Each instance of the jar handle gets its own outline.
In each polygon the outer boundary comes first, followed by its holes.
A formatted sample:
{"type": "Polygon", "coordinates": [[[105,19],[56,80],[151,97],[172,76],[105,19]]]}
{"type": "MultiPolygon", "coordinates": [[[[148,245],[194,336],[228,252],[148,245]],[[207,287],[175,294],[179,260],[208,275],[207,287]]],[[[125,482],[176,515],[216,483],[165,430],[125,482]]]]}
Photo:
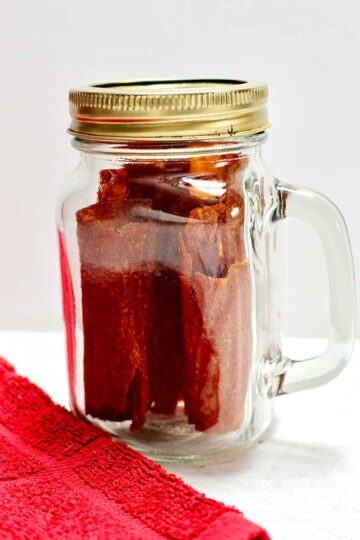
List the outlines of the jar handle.
{"type": "Polygon", "coordinates": [[[289,218],[303,220],[315,229],[320,237],[327,267],[330,298],[330,318],[328,342],[327,349],[321,355],[311,358],[297,361],[283,356],[275,368],[273,374],[272,389],[273,395],[287,394],[321,385],[336,377],[345,366],[351,355],[354,343],[355,327],[355,281],[352,254],[346,225],[342,215],[336,206],[328,199],[319,193],[300,187],[277,183],[278,205],[272,217],[273,222],[289,218]]]}

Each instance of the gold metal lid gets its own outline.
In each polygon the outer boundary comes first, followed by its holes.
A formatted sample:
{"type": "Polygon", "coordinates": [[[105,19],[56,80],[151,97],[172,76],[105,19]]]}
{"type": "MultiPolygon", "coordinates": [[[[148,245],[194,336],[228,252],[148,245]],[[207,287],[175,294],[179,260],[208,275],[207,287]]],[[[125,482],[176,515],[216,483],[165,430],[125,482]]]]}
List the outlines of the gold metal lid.
{"type": "Polygon", "coordinates": [[[137,140],[172,140],[234,137],[262,131],[269,126],[267,110],[267,86],[262,83],[237,80],[204,79],[206,80],[195,80],[133,81],[97,84],[72,89],[69,94],[71,121],[69,132],[78,138],[108,141],[124,139],[137,140]]]}

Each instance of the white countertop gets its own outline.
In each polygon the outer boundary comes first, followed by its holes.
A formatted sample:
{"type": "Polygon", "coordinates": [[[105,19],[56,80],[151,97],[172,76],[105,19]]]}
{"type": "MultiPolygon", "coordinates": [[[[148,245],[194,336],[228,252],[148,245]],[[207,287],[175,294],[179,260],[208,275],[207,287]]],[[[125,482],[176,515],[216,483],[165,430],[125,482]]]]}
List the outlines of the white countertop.
{"type": "MultiPolygon", "coordinates": [[[[334,381],[320,388],[276,399],[276,421],[266,440],[240,452],[231,462],[208,464],[166,464],[166,469],[174,472],[196,488],[211,497],[237,507],[245,513],[247,517],[267,528],[273,540],[360,540],[360,344],[358,341],[351,361],[343,373],[334,381]]],[[[67,405],[67,382],[63,339],[61,333],[0,332],[0,354],[8,359],[20,373],[27,376],[46,391],[59,403],[67,405]]],[[[319,353],[324,344],[319,340],[288,339],[286,343],[288,353],[297,359],[319,353]]]]}

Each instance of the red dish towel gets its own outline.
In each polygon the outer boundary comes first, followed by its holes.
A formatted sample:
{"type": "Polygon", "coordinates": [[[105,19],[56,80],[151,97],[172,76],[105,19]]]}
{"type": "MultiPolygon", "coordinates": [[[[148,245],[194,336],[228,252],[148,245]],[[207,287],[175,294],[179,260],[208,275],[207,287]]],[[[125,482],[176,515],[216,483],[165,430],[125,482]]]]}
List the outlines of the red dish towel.
{"type": "Polygon", "coordinates": [[[62,407],[55,405],[45,393],[26,379],[18,375],[6,361],[0,358],[0,538],[22,540],[129,539],[133,540],[188,539],[211,540],[269,540],[267,533],[261,528],[244,518],[241,512],[205,497],[174,476],[167,473],[159,466],[122,443],[112,441],[108,435],[76,418],[62,407]]]}

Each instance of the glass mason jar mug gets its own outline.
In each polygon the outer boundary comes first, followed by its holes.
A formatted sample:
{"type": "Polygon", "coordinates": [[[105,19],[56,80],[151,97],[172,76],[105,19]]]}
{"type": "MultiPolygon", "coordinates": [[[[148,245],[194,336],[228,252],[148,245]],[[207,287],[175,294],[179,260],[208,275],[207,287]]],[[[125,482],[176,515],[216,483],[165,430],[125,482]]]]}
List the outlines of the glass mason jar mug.
{"type": "Polygon", "coordinates": [[[267,126],[267,88],[263,84],[229,80],[108,83],[70,91],[73,144],[80,152],[80,162],[66,186],[57,209],[71,402],[74,412],[148,454],[161,459],[186,459],[209,455],[258,438],[272,421],[272,397],[323,384],[338,374],[351,354],[354,332],[354,277],[349,239],[342,216],[332,202],[315,192],[279,183],[265,170],[260,153],[267,126]],[[328,350],[318,357],[294,362],[281,352],[279,276],[276,223],[287,218],[305,219],[320,235],[327,264],[331,302],[328,350]]]}

